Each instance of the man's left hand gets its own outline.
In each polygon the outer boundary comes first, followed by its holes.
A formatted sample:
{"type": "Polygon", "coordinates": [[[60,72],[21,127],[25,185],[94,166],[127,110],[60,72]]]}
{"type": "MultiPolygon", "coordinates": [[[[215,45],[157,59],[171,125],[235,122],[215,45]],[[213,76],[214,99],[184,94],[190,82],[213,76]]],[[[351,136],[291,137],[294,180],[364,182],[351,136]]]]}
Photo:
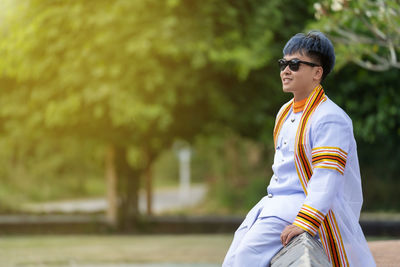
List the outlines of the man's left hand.
{"type": "Polygon", "coordinates": [[[292,238],[305,232],[306,231],[297,226],[293,225],[289,225],[285,227],[281,234],[281,243],[285,246],[287,245],[292,238]]]}

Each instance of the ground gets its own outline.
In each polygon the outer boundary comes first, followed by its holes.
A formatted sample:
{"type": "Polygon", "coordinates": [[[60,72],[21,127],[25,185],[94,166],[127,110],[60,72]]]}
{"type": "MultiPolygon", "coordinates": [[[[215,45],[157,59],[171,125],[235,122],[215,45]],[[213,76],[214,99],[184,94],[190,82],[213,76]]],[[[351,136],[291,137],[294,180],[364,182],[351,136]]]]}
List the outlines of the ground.
{"type": "Polygon", "coordinates": [[[387,240],[385,241],[371,241],[369,242],[369,246],[372,252],[377,264],[377,266],[387,267],[396,266],[400,266],[400,240],[387,240]]]}
{"type": "MultiPolygon", "coordinates": [[[[4,236],[0,238],[0,256],[1,266],[14,267],[31,267],[35,266],[46,267],[135,267],[216,267],[220,265],[232,239],[232,234],[213,235],[111,235],[33,236],[4,236]]],[[[400,258],[400,240],[388,240],[384,241],[368,241],[378,266],[399,266],[400,258]]]]}
{"type": "MultiPolygon", "coordinates": [[[[109,267],[113,266],[121,267],[219,267],[232,239],[232,233],[223,235],[157,235],[121,236],[92,235],[60,236],[12,236],[0,237],[0,266],[11,267],[15,266],[24,267],[38,266],[45,267],[109,267]]],[[[191,201],[182,196],[177,188],[159,190],[155,193],[153,206],[155,213],[194,205],[204,198],[206,191],[203,185],[192,186],[189,194],[191,201]]],[[[104,198],[97,199],[66,201],[28,205],[27,209],[31,211],[48,212],[97,212],[106,210],[106,202],[104,198]]],[[[369,240],[370,247],[378,266],[400,266],[400,240],[383,240],[375,241],[369,240]]],[[[364,217],[385,220],[394,219],[392,213],[389,217],[376,214],[363,214],[364,217]]],[[[141,193],[141,209],[145,211],[145,195],[141,193]]]]}

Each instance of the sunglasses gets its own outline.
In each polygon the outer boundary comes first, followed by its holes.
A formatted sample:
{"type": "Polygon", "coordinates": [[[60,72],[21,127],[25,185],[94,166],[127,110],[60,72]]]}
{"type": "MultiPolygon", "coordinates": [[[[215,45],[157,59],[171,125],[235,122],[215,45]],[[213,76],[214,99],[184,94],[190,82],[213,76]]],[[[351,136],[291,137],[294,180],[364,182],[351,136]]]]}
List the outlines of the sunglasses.
{"type": "Polygon", "coordinates": [[[304,61],[297,59],[287,60],[283,59],[279,59],[278,61],[280,69],[282,72],[288,65],[291,71],[298,71],[301,63],[304,64],[308,65],[313,67],[320,66],[320,65],[310,62],[304,61]]]}

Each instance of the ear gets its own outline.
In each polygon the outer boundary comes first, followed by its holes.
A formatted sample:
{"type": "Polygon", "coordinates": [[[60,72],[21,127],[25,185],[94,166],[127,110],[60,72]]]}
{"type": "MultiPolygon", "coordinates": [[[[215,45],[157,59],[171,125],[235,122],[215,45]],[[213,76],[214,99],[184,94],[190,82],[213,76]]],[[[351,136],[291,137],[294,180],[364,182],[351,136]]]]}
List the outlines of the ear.
{"type": "Polygon", "coordinates": [[[320,66],[318,67],[313,68],[315,69],[315,70],[313,79],[319,81],[323,80],[322,79],[323,72],[323,68],[320,66]]]}

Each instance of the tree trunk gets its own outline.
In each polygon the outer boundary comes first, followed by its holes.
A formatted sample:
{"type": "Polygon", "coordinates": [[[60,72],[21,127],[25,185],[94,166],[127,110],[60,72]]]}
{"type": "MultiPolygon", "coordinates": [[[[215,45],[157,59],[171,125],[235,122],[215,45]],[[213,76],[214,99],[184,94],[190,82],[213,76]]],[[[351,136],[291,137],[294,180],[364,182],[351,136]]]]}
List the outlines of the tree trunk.
{"type": "Polygon", "coordinates": [[[117,178],[115,163],[115,150],[114,146],[110,145],[107,149],[105,157],[105,172],[106,176],[107,204],[108,204],[106,213],[106,217],[109,224],[115,227],[117,226],[118,218],[117,214],[118,206],[117,178]]]}
{"type": "Polygon", "coordinates": [[[148,162],[146,168],[145,174],[146,184],[146,199],[147,211],[147,215],[152,215],[152,199],[153,195],[152,180],[152,173],[151,166],[150,162],[148,162]]]}
{"type": "Polygon", "coordinates": [[[106,158],[107,194],[109,204],[107,212],[107,217],[110,223],[118,229],[121,230],[130,230],[134,228],[139,214],[139,201],[138,197],[139,185],[139,179],[143,171],[142,169],[135,169],[130,166],[127,159],[127,150],[125,147],[111,146],[107,149],[106,158]]]}

